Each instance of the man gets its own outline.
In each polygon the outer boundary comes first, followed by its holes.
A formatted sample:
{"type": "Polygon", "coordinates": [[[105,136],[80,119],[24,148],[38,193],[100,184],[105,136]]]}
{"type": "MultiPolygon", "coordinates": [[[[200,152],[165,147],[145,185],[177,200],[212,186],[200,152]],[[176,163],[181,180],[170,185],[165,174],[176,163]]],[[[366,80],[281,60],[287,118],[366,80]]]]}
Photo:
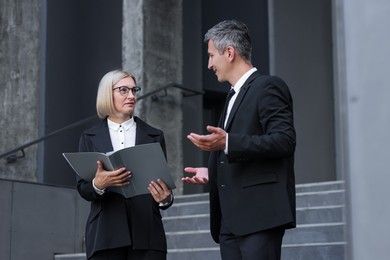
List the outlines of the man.
{"type": "Polygon", "coordinates": [[[268,260],[273,259],[280,259],[282,239],[286,228],[295,228],[295,201],[294,156],[296,137],[293,121],[292,97],[286,84],[279,78],[260,74],[251,64],[251,42],[247,26],[240,21],[228,20],[217,24],[206,33],[205,41],[208,45],[208,68],[214,72],[219,82],[228,81],[231,85],[232,98],[226,101],[226,108],[222,115],[218,127],[207,126],[208,135],[189,134],[188,139],[203,151],[211,151],[208,168],[185,168],[186,172],[196,174],[191,178],[187,177],[182,180],[188,183],[201,184],[210,183],[210,222],[212,238],[220,245],[222,259],[268,260]]]}

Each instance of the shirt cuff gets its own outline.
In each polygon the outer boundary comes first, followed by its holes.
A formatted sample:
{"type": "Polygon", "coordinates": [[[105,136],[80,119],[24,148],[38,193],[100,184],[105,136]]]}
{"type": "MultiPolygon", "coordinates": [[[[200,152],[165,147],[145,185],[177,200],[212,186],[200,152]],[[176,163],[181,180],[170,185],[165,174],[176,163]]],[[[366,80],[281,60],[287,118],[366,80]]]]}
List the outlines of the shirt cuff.
{"type": "Polygon", "coordinates": [[[173,197],[172,193],[171,193],[169,198],[164,201],[163,201],[159,203],[159,207],[163,207],[169,205],[172,201],[173,197]]]}
{"type": "Polygon", "coordinates": [[[226,131],[226,142],[224,152],[227,156],[228,153],[228,134],[226,131]]]}
{"type": "Polygon", "coordinates": [[[94,183],[95,179],[92,180],[92,185],[95,191],[98,195],[103,195],[105,193],[105,189],[100,189],[96,187],[94,183]]]}

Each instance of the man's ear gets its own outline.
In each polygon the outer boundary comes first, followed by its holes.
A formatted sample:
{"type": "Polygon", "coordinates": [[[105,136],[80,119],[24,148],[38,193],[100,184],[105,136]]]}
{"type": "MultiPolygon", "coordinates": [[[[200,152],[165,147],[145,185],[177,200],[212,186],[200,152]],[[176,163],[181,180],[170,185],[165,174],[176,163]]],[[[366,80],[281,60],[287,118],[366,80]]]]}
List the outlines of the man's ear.
{"type": "Polygon", "coordinates": [[[227,58],[228,56],[229,61],[233,61],[235,57],[235,51],[234,47],[230,46],[228,46],[226,50],[227,58]]]}

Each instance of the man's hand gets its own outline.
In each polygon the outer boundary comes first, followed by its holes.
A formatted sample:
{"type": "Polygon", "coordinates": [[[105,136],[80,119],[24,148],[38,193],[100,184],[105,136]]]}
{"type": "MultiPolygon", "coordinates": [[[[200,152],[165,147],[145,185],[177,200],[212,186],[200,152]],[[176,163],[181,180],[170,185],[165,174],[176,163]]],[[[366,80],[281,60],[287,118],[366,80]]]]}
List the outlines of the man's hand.
{"type": "Polygon", "coordinates": [[[94,185],[99,189],[103,190],[108,187],[111,186],[121,186],[128,185],[129,183],[129,179],[131,176],[131,172],[126,170],[124,167],[118,169],[114,171],[106,171],[103,167],[103,165],[101,161],[97,161],[97,165],[98,165],[94,180],[94,185]]]}
{"type": "Polygon", "coordinates": [[[193,177],[183,177],[182,180],[183,182],[191,184],[201,184],[203,185],[208,183],[208,168],[202,167],[196,168],[190,167],[186,167],[184,170],[185,172],[195,174],[193,177]]]}
{"type": "Polygon", "coordinates": [[[201,135],[193,133],[190,133],[187,137],[194,145],[201,149],[205,151],[211,151],[224,150],[226,145],[226,132],[221,128],[211,126],[207,126],[207,131],[211,134],[207,135],[201,135]]]}

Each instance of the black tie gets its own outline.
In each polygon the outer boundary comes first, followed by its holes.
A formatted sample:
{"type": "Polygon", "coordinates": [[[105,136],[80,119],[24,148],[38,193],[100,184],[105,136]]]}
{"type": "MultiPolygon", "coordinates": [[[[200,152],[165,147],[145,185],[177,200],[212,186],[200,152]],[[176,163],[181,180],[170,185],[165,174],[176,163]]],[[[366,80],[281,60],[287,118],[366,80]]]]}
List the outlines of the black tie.
{"type": "Polygon", "coordinates": [[[233,88],[231,88],[227,95],[223,111],[221,117],[220,127],[223,128],[224,128],[224,123],[226,118],[227,110],[229,103],[230,100],[235,93],[235,92],[233,88]]]}

